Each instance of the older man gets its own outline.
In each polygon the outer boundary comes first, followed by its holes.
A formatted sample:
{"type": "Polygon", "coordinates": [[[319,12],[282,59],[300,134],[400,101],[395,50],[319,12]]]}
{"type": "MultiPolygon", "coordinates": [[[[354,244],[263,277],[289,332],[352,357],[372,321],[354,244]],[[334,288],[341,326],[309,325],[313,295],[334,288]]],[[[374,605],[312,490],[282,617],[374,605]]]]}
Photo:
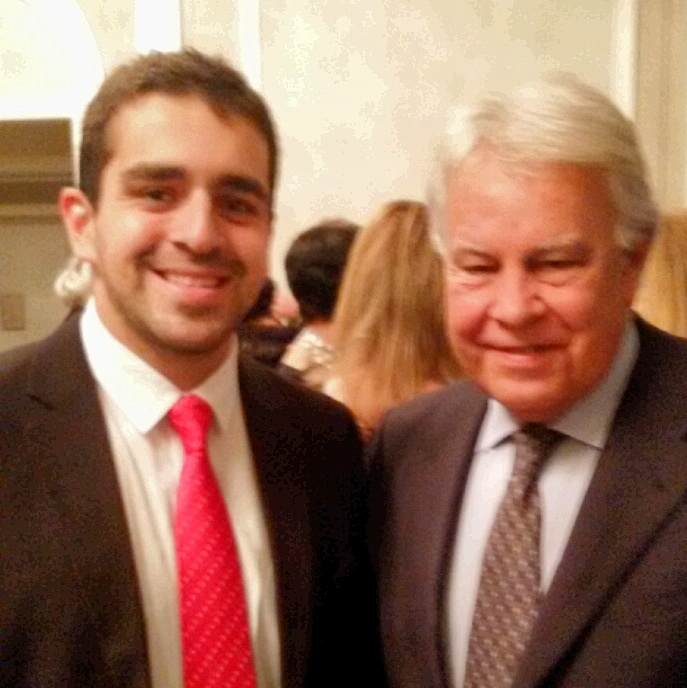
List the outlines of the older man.
{"type": "Polygon", "coordinates": [[[389,415],[372,445],[373,493],[372,543],[377,559],[386,662],[393,688],[665,687],[687,686],[687,345],[651,327],[633,315],[630,306],[657,218],[633,126],[606,97],[570,75],[555,73],[511,95],[494,95],[459,113],[442,153],[433,195],[435,236],[445,263],[447,321],[454,349],[469,380],[404,406],[389,415]]]}

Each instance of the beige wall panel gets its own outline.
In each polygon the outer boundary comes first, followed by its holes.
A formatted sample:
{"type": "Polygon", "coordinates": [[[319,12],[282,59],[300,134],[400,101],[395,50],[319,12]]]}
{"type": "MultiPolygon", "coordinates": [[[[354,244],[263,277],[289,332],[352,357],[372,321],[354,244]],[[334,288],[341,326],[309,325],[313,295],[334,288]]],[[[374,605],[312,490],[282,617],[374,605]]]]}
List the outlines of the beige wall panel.
{"type": "Polygon", "coordinates": [[[545,0],[476,1],[454,2],[431,0],[369,0],[365,2],[312,3],[305,0],[262,0],[263,89],[275,112],[282,138],[283,160],[273,261],[273,273],[281,278],[283,256],[295,233],[323,216],[344,215],[363,222],[380,203],[398,196],[423,197],[429,170],[433,143],[444,122],[445,111],[451,103],[465,101],[484,88],[505,87],[535,71],[558,67],[573,70],[607,91],[610,85],[611,42],[615,0],[583,0],[555,3],[545,0]]]}
{"type": "Polygon", "coordinates": [[[0,224],[0,293],[21,294],[24,298],[26,329],[6,331],[0,325],[0,351],[43,337],[55,328],[66,315],[66,309],[52,292],[52,282],[67,258],[68,250],[61,224],[56,219],[51,222],[26,221],[22,223],[0,224]]]}
{"type": "Polygon", "coordinates": [[[211,54],[220,54],[236,65],[240,65],[239,33],[238,18],[236,3],[230,1],[182,0],[182,27],[184,43],[211,54]]]}
{"type": "Polygon", "coordinates": [[[639,3],[639,23],[637,61],[637,96],[636,119],[644,147],[657,199],[664,209],[687,205],[686,147],[687,143],[687,4],[682,0],[652,0],[639,3]]]}

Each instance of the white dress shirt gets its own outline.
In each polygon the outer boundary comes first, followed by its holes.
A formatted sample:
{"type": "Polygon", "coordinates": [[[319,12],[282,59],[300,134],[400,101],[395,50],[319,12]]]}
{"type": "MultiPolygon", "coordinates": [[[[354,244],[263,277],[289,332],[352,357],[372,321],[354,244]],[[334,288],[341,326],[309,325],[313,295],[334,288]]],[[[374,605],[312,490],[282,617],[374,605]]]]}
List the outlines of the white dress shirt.
{"type": "MultiPolygon", "coordinates": [[[[180,439],[166,418],[168,411],[183,393],[173,384],[115,339],[103,325],[91,299],[81,318],[81,334],[88,362],[97,383],[129,530],[143,607],[153,688],[183,688],[183,683],[173,519],[176,491],[183,461],[183,450],[180,439]]],[[[247,435],[239,393],[237,356],[238,346],[234,341],[229,356],[219,369],[193,391],[211,405],[215,416],[208,437],[210,460],[230,514],[243,574],[258,688],[281,688],[280,653],[274,568],[256,474],[247,435]]]]}
{"type": "MultiPolygon", "coordinates": [[[[541,545],[541,590],[547,592],[562,557],[586,492],[606,441],[619,403],[637,358],[639,339],[634,323],[628,322],[622,344],[608,374],[592,393],[578,403],[550,427],[561,432],[566,436],[553,452],[543,467],[538,480],[542,520],[541,545]]],[[[510,437],[519,426],[504,407],[491,398],[477,440],[461,507],[452,560],[449,570],[448,595],[449,660],[455,688],[462,688],[463,684],[473,613],[479,585],[483,555],[492,524],[504,495],[513,468],[515,449],[510,437]]]]}

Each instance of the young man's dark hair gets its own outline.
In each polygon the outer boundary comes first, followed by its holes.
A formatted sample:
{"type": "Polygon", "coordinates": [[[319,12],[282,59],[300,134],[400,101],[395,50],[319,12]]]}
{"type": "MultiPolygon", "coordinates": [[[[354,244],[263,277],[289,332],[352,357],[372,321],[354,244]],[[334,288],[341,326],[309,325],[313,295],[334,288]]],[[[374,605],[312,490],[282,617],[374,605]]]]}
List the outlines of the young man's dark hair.
{"type": "Polygon", "coordinates": [[[287,253],[285,261],[286,274],[290,288],[299,305],[302,318],[305,324],[317,320],[330,320],[333,314],[339,286],[348,255],[359,226],[345,219],[332,219],[323,221],[300,234],[293,242],[287,253]]]}
{"type": "Polygon", "coordinates": [[[110,157],[110,122],[122,106],[140,96],[153,93],[172,95],[193,95],[201,97],[217,115],[227,118],[237,116],[249,120],[264,137],[268,146],[270,158],[269,178],[270,192],[274,190],[277,174],[279,152],[276,132],[268,109],[263,99],[247,82],[243,76],[219,57],[207,56],[192,48],[175,53],[154,52],[139,57],[115,69],[105,80],[86,110],[82,126],[79,172],[80,187],[94,206],[98,202],[100,176],[110,157]]]}

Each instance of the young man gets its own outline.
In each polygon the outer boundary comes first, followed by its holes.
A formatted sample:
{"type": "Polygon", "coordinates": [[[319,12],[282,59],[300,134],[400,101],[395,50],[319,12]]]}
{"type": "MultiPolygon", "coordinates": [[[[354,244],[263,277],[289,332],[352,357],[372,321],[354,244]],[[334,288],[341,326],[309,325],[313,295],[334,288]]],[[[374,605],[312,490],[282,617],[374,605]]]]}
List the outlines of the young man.
{"type": "Polygon", "coordinates": [[[658,216],[633,128],[608,98],[570,75],[551,75],[514,93],[485,99],[452,126],[433,197],[434,230],[445,264],[448,331],[468,381],[420,399],[390,414],[372,449],[374,546],[378,553],[382,629],[390,681],[393,688],[602,687],[675,687],[687,684],[687,401],[687,345],[637,319],[629,310],[658,216]]]}
{"type": "Polygon", "coordinates": [[[75,261],[91,271],[90,294],[82,314],[73,314],[51,337],[0,358],[0,472],[1,534],[0,649],[3,683],[14,686],[236,686],[260,688],[373,685],[376,679],[373,585],[362,545],[360,445],[353,421],[340,407],[294,387],[260,367],[238,359],[235,330],[265,280],[277,165],[276,135],[266,105],[240,75],[219,59],[188,51],[139,57],[115,71],[104,83],[85,114],[80,163],[80,187],[62,190],[60,207],[75,261]],[[186,435],[189,417],[175,420],[188,399],[210,425],[194,448],[186,435]]]}

